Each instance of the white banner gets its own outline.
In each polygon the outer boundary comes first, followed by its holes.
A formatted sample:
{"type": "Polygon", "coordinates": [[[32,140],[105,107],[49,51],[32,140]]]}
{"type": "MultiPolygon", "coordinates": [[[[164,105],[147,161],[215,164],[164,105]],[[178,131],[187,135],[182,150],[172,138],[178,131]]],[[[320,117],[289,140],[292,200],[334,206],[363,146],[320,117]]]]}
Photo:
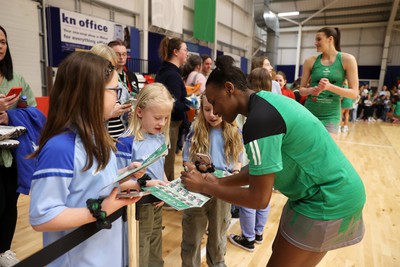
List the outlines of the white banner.
{"type": "Polygon", "coordinates": [[[151,21],[152,25],[168,30],[173,32],[182,34],[183,22],[183,0],[152,0],[151,9],[151,16],[152,20],[151,21]]]}
{"type": "Polygon", "coordinates": [[[61,42],[70,43],[81,45],[89,46],[93,46],[98,43],[107,43],[117,38],[123,39],[123,25],[117,25],[111,22],[105,20],[84,15],[79,13],[71,12],[66,10],[60,9],[60,24],[61,42]]]}

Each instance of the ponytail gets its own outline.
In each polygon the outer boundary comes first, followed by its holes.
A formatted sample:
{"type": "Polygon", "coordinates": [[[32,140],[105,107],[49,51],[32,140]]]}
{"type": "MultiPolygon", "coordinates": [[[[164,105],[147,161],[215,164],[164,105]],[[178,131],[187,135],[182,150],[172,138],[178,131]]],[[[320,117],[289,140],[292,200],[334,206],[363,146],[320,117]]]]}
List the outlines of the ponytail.
{"type": "Polygon", "coordinates": [[[207,81],[206,85],[213,84],[217,86],[222,87],[227,82],[231,82],[238,89],[243,91],[247,89],[248,85],[244,74],[238,67],[234,66],[234,60],[232,57],[223,55],[217,58],[215,63],[216,67],[211,73],[207,81]]]}
{"type": "Polygon", "coordinates": [[[159,51],[160,56],[164,61],[168,61],[169,60],[173,57],[173,53],[175,49],[179,50],[183,41],[182,39],[178,38],[174,38],[164,37],[161,42],[160,44],[159,51]]]}

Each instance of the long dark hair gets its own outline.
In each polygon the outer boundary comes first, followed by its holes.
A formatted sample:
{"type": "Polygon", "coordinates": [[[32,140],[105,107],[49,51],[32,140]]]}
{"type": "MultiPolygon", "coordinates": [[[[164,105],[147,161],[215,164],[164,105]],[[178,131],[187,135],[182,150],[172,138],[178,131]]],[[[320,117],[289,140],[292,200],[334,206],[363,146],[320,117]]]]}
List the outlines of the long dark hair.
{"type": "Polygon", "coordinates": [[[215,63],[216,67],[211,73],[207,81],[206,85],[213,84],[219,87],[223,87],[226,82],[230,82],[234,84],[236,88],[245,91],[248,87],[247,80],[246,82],[246,77],[242,71],[237,67],[233,65],[234,61],[232,57],[225,55],[218,57],[215,63]]]}
{"type": "Polygon", "coordinates": [[[341,51],[340,44],[340,38],[341,36],[339,28],[325,27],[324,27],[317,31],[319,32],[323,32],[327,37],[331,37],[332,36],[334,40],[334,44],[335,48],[337,51],[341,51]]]}
{"type": "Polygon", "coordinates": [[[5,79],[9,81],[13,79],[13,66],[12,59],[9,47],[8,41],[7,34],[5,30],[1,25],[0,28],[0,29],[4,34],[6,38],[6,43],[7,47],[6,52],[4,59],[0,61],[0,74],[2,74],[5,78],[5,79]]]}
{"type": "Polygon", "coordinates": [[[186,80],[187,78],[192,71],[194,71],[197,66],[201,66],[202,62],[202,58],[200,56],[196,55],[191,55],[187,61],[182,67],[182,74],[183,80],[187,81],[186,80]]]}
{"type": "Polygon", "coordinates": [[[39,141],[39,149],[32,155],[36,157],[49,139],[66,131],[72,130],[77,131],[81,138],[87,155],[86,164],[82,171],[87,170],[92,167],[95,158],[98,163],[97,170],[101,170],[105,168],[109,161],[112,150],[115,150],[114,140],[110,137],[104,123],[104,92],[106,83],[110,81],[115,72],[114,68],[109,61],[101,57],[91,53],[81,52],[74,52],[67,57],[60,65],[58,69],[54,85],[50,93],[49,113],[48,118],[39,141]]]}

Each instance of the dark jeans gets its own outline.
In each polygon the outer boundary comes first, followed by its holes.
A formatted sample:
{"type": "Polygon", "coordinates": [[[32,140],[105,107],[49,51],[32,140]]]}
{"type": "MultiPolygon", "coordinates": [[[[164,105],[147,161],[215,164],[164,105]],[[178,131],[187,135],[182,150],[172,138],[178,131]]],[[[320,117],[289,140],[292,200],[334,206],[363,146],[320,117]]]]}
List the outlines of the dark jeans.
{"type": "Polygon", "coordinates": [[[17,202],[19,195],[16,191],[18,186],[17,183],[17,172],[15,160],[11,167],[7,168],[3,166],[0,166],[0,254],[10,249],[15,230],[17,219],[17,202]]]}

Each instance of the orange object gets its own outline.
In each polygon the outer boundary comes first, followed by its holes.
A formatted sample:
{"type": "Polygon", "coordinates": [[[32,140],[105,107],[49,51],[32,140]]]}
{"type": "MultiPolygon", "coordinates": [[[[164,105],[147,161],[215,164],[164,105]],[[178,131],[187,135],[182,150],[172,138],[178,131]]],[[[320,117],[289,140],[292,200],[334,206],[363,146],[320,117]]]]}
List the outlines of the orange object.
{"type": "Polygon", "coordinates": [[[194,118],[196,115],[196,110],[191,108],[191,110],[190,108],[187,112],[186,110],[187,117],[189,122],[193,122],[194,118]]]}
{"type": "Polygon", "coordinates": [[[201,83],[198,83],[193,86],[187,85],[186,86],[186,90],[188,95],[195,94],[197,95],[200,94],[199,88],[200,90],[201,83]]]}
{"type": "Polygon", "coordinates": [[[46,119],[48,114],[49,108],[49,96],[43,96],[41,97],[35,97],[37,103],[37,107],[46,117],[46,119]]]}

